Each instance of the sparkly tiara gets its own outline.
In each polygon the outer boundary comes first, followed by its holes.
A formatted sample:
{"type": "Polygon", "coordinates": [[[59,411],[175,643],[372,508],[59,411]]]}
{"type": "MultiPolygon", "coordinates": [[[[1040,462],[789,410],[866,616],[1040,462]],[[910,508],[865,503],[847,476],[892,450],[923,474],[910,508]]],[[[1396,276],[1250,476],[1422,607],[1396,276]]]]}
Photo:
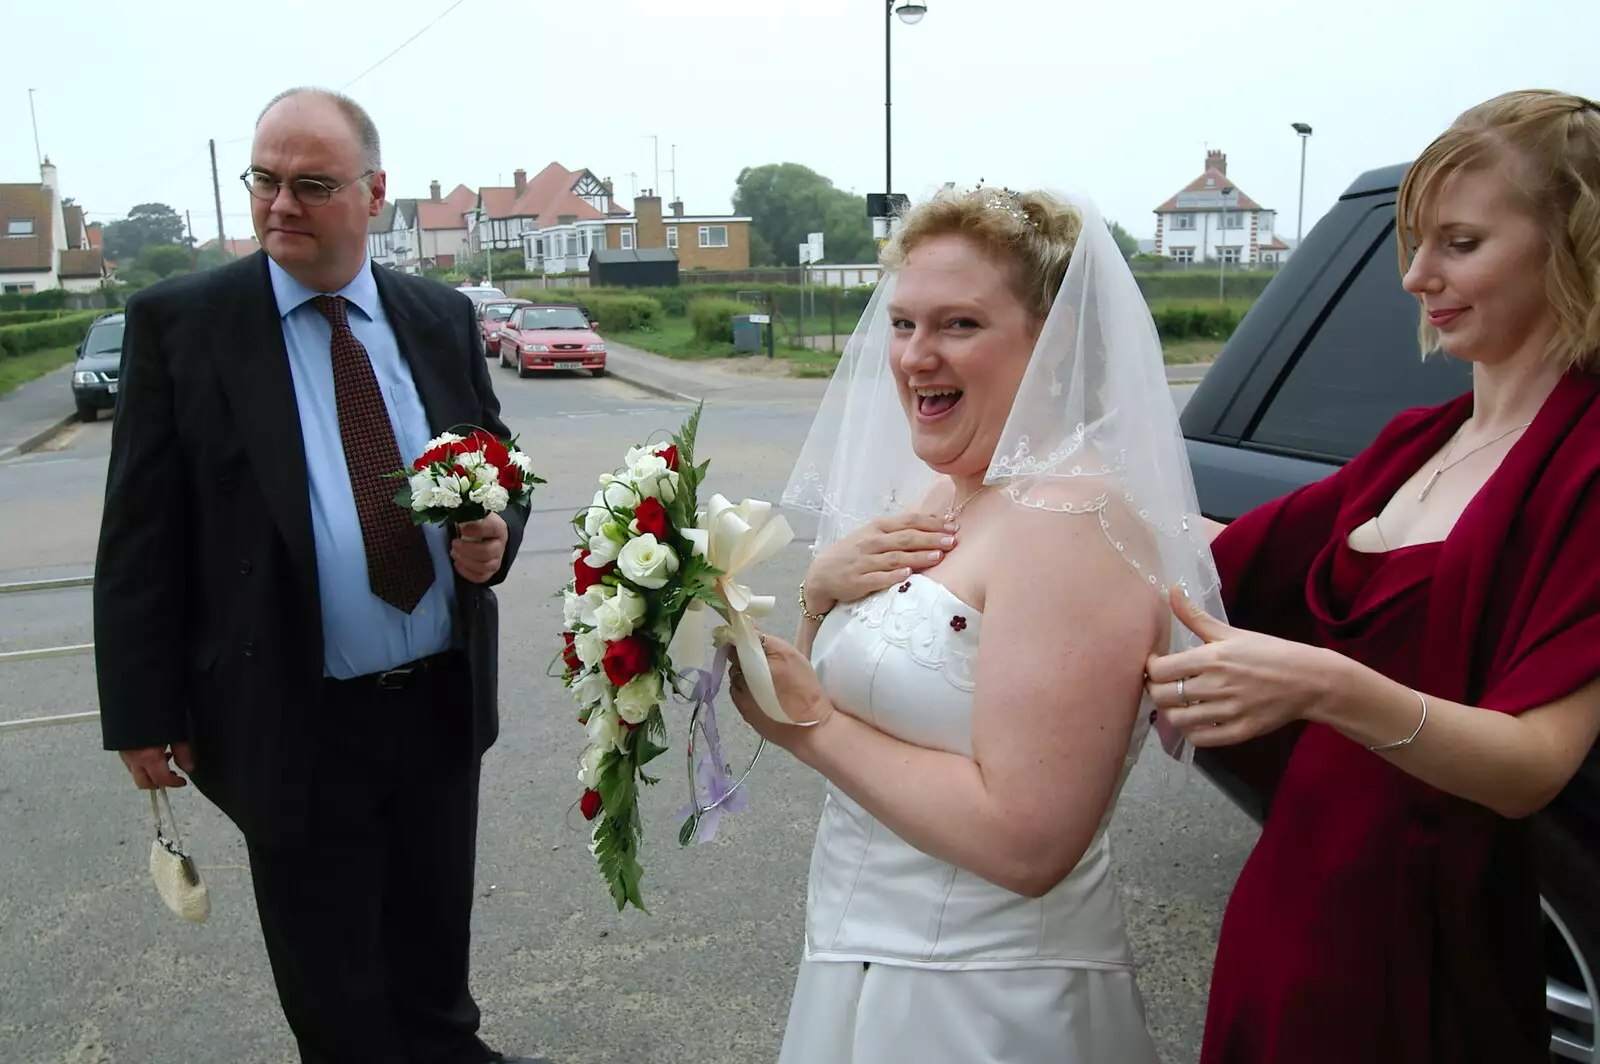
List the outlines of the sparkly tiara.
{"type": "Polygon", "coordinates": [[[1003,187],[996,189],[984,187],[980,178],[979,184],[971,191],[984,194],[983,209],[999,210],[1010,215],[1016,220],[1038,231],[1040,225],[1022,208],[1020,194],[1013,190],[1003,187]]]}

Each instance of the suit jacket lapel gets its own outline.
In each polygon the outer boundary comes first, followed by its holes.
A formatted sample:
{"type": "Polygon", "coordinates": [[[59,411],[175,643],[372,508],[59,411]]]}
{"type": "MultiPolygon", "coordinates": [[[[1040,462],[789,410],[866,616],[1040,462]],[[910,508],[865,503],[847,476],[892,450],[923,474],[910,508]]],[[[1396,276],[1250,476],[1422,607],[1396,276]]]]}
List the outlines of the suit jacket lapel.
{"type": "Polygon", "coordinates": [[[482,412],[464,372],[450,372],[452,360],[462,356],[460,337],[452,334],[450,326],[421,301],[411,296],[383,268],[373,268],[378,291],[402,356],[406,361],[427,415],[432,435],[476,426],[482,412]]]}
{"type": "Polygon", "coordinates": [[[240,282],[231,286],[232,306],[225,306],[216,327],[239,338],[239,347],[219,374],[240,423],[241,434],[256,478],[295,563],[315,587],[316,565],[310,510],[309,487],[301,425],[285,341],[264,253],[258,252],[233,267],[241,273],[240,282]]]}

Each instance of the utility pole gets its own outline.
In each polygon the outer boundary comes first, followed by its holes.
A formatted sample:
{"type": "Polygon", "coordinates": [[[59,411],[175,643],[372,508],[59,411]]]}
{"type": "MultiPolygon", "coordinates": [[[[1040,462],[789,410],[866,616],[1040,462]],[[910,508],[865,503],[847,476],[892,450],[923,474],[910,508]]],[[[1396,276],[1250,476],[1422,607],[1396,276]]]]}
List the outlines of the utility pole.
{"type": "Polygon", "coordinates": [[[34,108],[33,97],[36,90],[32,88],[28,89],[30,109],[30,113],[36,150],[36,165],[42,168],[43,159],[39,144],[36,114],[34,108]]]}
{"type": "Polygon", "coordinates": [[[191,249],[191,269],[197,269],[198,263],[198,247],[195,241],[192,224],[192,216],[190,211],[186,208],[185,213],[186,227],[191,249]]]}
{"type": "Polygon", "coordinates": [[[677,202],[676,184],[675,143],[670,147],[671,157],[671,167],[668,171],[671,176],[671,198],[673,202],[677,202]]]}
{"type": "Polygon", "coordinates": [[[208,142],[209,146],[214,189],[215,204],[217,223],[219,251],[224,262],[228,261],[230,257],[228,252],[223,223],[223,214],[221,201],[214,138],[208,142]]]}

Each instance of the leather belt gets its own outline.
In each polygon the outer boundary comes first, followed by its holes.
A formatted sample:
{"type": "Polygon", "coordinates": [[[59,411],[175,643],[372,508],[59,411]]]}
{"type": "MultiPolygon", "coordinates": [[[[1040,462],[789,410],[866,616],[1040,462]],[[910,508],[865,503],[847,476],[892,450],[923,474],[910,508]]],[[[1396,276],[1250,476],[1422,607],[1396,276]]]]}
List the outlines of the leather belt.
{"type": "Polygon", "coordinates": [[[415,660],[393,668],[348,679],[329,678],[328,683],[342,688],[383,691],[401,691],[415,686],[428,675],[464,665],[464,655],[458,650],[451,650],[415,660]]]}

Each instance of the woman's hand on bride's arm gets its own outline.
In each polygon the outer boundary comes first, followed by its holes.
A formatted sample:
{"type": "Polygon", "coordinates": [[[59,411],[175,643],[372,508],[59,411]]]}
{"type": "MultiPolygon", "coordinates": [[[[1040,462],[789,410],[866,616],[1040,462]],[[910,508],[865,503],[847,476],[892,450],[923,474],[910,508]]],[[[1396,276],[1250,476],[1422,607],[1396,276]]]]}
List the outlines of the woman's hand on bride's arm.
{"type": "Polygon", "coordinates": [[[957,543],[957,527],[932,514],[905,513],[869,522],[817,555],[807,572],[804,584],[806,604],[811,613],[824,614],[840,602],[853,602],[883,590],[907,578],[912,573],[938,564],[957,543]]]}

